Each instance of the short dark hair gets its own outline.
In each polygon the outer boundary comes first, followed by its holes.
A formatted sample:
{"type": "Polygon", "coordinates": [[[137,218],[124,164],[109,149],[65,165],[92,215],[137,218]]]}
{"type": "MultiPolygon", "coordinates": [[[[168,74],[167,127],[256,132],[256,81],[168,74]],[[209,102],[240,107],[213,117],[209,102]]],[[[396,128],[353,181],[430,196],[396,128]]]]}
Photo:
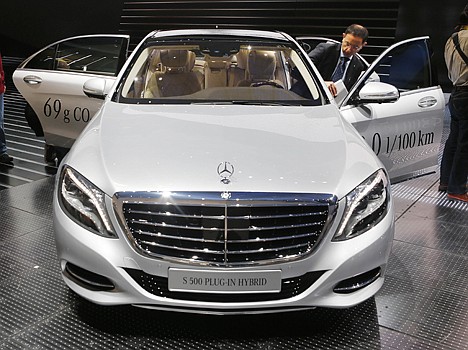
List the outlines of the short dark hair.
{"type": "Polygon", "coordinates": [[[461,30],[463,26],[468,25],[468,3],[460,14],[457,26],[455,27],[455,31],[457,31],[461,30]]]}
{"type": "Polygon", "coordinates": [[[363,42],[366,42],[369,36],[368,31],[364,26],[356,24],[353,24],[346,28],[345,33],[346,34],[350,34],[352,35],[363,39],[363,42]]]}
{"type": "Polygon", "coordinates": [[[468,23],[468,4],[461,13],[459,19],[459,25],[467,25],[468,23]]]}

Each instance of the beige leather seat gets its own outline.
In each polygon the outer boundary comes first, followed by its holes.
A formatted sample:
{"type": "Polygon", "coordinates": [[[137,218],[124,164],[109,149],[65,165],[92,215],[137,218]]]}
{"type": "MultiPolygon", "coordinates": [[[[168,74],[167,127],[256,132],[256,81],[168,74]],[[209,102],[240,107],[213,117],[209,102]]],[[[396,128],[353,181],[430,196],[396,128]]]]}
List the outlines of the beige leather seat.
{"type": "Polygon", "coordinates": [[[276,58],[274,53],[270,51],[258,50],[252,50],[249,54],[247,62],[246,79],[239,82],[237,86],[250,86],[255,83],[266,82],[275,82],[276,58]]]}
{"type": "Polygon", "coordinates": [[[199,75],[192,71],[195,63],[195,54],[186,50],[161,50],[159,56],[160,62],[164,71],[155,71],[151,76],[147,84],[144,95],[147,98],[168,97],[188,95],[201,90],[199,75]]]}
{"type": "Polygon", "coordinates": [[[205,76],[205,88],[216,87],[226,87],[228,83],[228,63],[224,57],[212,57],[206,54],[205,59],[205,70],[204,68],[205,73],[204,78],[205,76]]]}
{"type": "Polygon", "coordinates": [[[162,66],[160,60],[159,54],[159,50],[154,49],[149,55],[147,59],[147,63],[146,70],[143,70],[140,75],[137,76],[133,81],[133,85],[126,97],[131,97],[140,98],[145,97],[145,90],[148,86],[149,81],[152,76],[155,72],[162,72],[162,66]]]}
{"type": "Polygon", "coordinates": [[[56,61],[56,65],[58,70],[67,70],[71,68],[69,66],[65,59],[60,58],[57,58],[56,61]]]}
{"type": "Polygon", "coordinates": [[[205,86],[204,67],[203,65],[197,65],[196,62],[196,56],[195,52],[191,51],[188,51],[188,60],[186,68],[187,72],[193,72],[196,76],[199,82],[201,90],[205,88],[205,86]]]}
{"type": "Polygon", "coordinates": [[[233,87],[237,86],[240,81],[246,80],[246,73],[247,63],[249,51],[245,49],[241,49],[234,57],[232,61],[231,65],[228,69],[228,86],[233,87]]]}

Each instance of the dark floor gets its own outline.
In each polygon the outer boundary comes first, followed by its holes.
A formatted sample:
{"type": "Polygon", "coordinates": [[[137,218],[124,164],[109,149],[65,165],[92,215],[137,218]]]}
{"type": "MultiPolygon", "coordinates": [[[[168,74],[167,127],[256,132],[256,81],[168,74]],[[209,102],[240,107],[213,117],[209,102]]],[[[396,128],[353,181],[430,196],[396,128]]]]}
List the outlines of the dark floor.
{"type": "Polygon", "coordinates": [[[375,298],[348,310],[316,309],[311,311],[257,316],[211,316],[180,314],[145,310],[132,307],[104,307],[91,304],[75,296],[65,285],[60,276],[52,230],[51,207],[54,169],[47,170],[39,159],[31,163],[20,153],[24,142],[14,141],[10,124],[6,134],[10,147],[15,149],[15,168],[21,163],[26,172],[35,162],[43,170],[34,170],[40,179],[30,179],[25,175],[7,184],[0,193],[0,349],[253,349],[399,349],[468,349],[468,205],[449,203],[437,189],[437,173],[392,186],[396,205],[396,234],[386,282],[375,298]]]}

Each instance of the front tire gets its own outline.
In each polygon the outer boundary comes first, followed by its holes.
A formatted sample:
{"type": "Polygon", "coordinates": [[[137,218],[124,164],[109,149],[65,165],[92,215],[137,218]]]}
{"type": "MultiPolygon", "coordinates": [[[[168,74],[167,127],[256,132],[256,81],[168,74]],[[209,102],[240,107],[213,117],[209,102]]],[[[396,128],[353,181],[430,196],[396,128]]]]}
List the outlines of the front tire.
{"type": "Polygon", "coordinates": [[[54,165],[55,167],[56,163],[57,153],[55,147],[51,145],[47,144],[45,144],[44,149],[44,161],[49,165],[54,165]]]}

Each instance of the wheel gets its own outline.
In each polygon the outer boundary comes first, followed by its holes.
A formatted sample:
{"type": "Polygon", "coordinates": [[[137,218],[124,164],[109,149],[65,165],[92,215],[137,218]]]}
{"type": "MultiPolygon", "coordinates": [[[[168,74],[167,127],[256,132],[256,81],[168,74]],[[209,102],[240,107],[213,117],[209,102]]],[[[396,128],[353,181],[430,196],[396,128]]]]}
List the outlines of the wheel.
{"type": "Polygon", "coordinates": [[[35,132],[36,136],[40,137],[44,136],[44,134],[42,126],[36,114],[32,108],[28,103],[25,108],[25,118],[28,123],[31,129],[35,132]]]}
{"type": "Polygon", "coordinates": [[[45,144],[44,149],[44,160],[47,164],[52,165],[56,165],[56,161],[57,155],[55,147],[51,145],[47,144],[45,144]]]}

